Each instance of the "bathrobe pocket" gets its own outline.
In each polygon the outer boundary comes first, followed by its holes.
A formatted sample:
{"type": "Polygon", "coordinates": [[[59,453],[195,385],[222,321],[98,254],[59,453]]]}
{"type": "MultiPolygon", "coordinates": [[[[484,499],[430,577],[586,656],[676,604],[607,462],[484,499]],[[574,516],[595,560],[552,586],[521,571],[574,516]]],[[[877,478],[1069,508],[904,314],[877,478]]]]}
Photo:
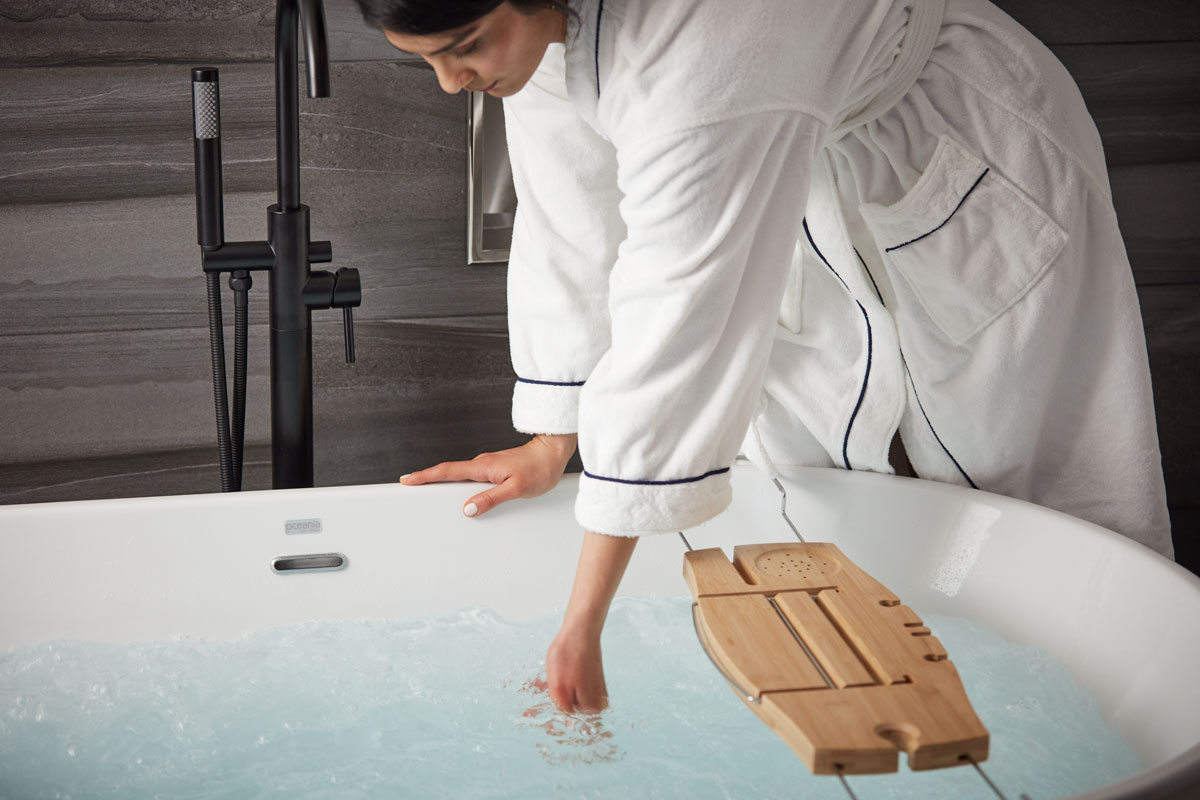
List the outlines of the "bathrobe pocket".
{"type": "Polygon", "coordinates": [[[892,271],[900,275],[936,327],[952,342],[960,344],[973,337],[1022,298],[1061,251],[1067,240],[1066,232],[1009,181],[951,138],[942,135],[927,170],[908,194],[892,206],[865,203],[860,209],[892,271]]]}

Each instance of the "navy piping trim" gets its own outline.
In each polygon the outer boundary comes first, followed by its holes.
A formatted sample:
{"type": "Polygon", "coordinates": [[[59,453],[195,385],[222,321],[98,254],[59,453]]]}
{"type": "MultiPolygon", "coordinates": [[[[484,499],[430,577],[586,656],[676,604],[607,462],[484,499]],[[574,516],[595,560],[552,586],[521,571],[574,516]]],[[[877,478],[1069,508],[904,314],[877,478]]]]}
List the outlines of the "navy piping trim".
{"type": "MultiPolygon", "coordinates": [[[[914,396],[931,432],[935,437],[935,439],[971,487],[978,490],[978,487],[972,479],[965,471],[940,438],[923,407],[912,376],[902,351],[898,346],[904,368],[909,381],[912,386],[914,396]]],[[[856,248],[855,253],[872,283],[881,304],[886,308],[881,294],[869,267],[856,248]]]]}
{"type": "MultiPolygon", "coordinates": [[[[863,316],[868,336],[868,356],[863,380],[855,407],[850,417],[843,440],[843,449],[842,453],[844,466],[848,470],[852,469],[848,457],[848,442],[853,425],[863,404],[871,370],[873,355],[873,332],[868,313],[863,305],[851,294],[851,298],[855,300],[863,316]]],[[[815,243],[808,226],[806,218],[801,221],[808,241],[817,255],[849,291],[849,287],[839,274],[825,258],[815,243]]]]}
{"type": "Polygon", "coordinates": [[[589,472],[585,469],[582,473],[589,478],[628,485],[651,485],[655,486],[693,483],[715,475],[730,472],[730,467],[712,470],[700,476],[679,479],[658,481],[646,480],[630,480],[600,476],[589,472]]]}
{"type": "Polygon", "coordinates": [[[856,298],[855,301],[863,315],[867,330],[868,338],[868,356],[861,388],[854,410],[849,420],[843,442],[843,459],[846,469],[851,469],[848,457],[848,442],[853,425],[863,404],[871,370],[873,354],[873,333],[869,318],[865,309],[856,298]]]}
{"type": "Polygon", "coordinates": [[[915,383],[905,360],[904,363],[905,371],[911,385],[920,410],[936,440],[946,454],[951,460],[960,473],[966,480],[971,488],[975,489],[979,488],[976,484],[961,466],[957,460],[950,452],[937,433],[924,408],[916,388],[915,383]]]}
{"type": "Polygon", "coordinates": [[[518,377],[515,379],[519,382],[537,385],[558,386],[564,387],[577,386],[581,386],[585,384],[585,381],[573,382],[559,382],[536,380],[518,377]]]}
{"type": "Polygon", "coordinates": [[[817,246],[812,236],[805,216],[802,220],[802,226],[808,241],[818,256],[822,261],[833,273],[849,292],[849,287],[847,283],[825,258],[817,246]]]}
{"type": "Polygon", "coordinates": [[[884,252],[890,252],[916,242],[931,235],[947,224],[962,206],[966,199],[975,189],[990,170],[990,168],[986,168],[983,172],[971,187],[948,217],[938,226],[924,234],[901,244],[886,248],[884,252]]]}
{"type": "Polygon", "coordinates": [[[881,305],[886,309],[886,305],[883,300],[882,295],[870,269],[857,249],[854,247],[854,251],[870,280],[881,305]]]}
{"type": "Polygon", "coordinates": [[[599,58],[600,28],[600,23],[603,12],[603,0],[600,0],[598,6],[595,41],[595,67],[597,94],[598,99],[600,96],[600,81],[599,58]]]}

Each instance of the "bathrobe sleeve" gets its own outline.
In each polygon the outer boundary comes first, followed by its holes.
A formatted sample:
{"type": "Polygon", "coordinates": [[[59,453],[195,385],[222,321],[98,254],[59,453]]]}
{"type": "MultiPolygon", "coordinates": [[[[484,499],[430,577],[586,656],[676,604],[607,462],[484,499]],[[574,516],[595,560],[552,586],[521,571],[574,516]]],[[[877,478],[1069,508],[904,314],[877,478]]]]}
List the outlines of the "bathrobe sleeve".
{"type": "Polygon", "coordinates": [[[608,277],[626,229],[619,215],[615,149],[580,118],[566,95],[561,46],[552,45],[535,76],[519,93],[505,100],[506,134],[518,202],[508,271],[508,304],[511,356],[516,375],[512,411],[514,427],[526,433],[575,434],[580,390],[609,344],[608,277]]]}
{"type": "Polygon", "coordinates": [[[609,279],[608,300],[612,342],[582,387],[579,414],[579,446],[584,469],[576,505],[577,519],[586,529],[620,536],[675,531],[704,522],[724,509],[730,501],[729,472],[758,401],[792,255],[800,234],[812,166],[826,127],[814,117],[796,110],[765,110],[646,137],[638,131],[617,131],[618,180],[627,232],[609,279]]]}

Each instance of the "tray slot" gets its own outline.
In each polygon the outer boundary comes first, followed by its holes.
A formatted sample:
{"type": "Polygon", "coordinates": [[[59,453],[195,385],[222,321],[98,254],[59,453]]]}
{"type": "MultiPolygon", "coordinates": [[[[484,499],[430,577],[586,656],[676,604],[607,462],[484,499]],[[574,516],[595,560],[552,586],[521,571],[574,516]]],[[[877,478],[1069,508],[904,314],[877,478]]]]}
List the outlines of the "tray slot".
{"type": "Polygon", "coordinates": [[[814,599],[807,591],[779,593],[773,598],[793,627],[830,678],[837,687],[874,685],[876,681],[814,599]]]}

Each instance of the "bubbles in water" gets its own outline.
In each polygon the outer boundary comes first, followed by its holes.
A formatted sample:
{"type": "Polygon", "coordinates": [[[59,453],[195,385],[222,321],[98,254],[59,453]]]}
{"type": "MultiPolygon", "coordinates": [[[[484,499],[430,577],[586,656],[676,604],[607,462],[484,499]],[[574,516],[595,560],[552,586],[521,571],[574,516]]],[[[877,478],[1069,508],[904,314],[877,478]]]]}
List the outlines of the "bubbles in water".
{"type": "MultiPolygon", "coordinates": [[[[764,797],[846,798],[837,780],[810,776],[800,760],[736,698],[696,644],[687,598],[617,599],[610,613],[603,644],[611,707],[601,715],[563,714],[545,693],[543,655],[561,620],[561,611],[531,623],[511,623],[482,608],[422,620],[315,623],[261,632],[230,644],[186,639],[124,646],[53,642],[0,655],[0,798],[80,797],[137,800],[158,797],[364,798],[449,797],[759,798],[764,797]]],[[[925,621],[950,652],[978,714],[993,736],[987,772],[1011,798],[1023,793],[1044,800],[1103,785],[1140,769],[1136,759],[1104,724],[1092,700],[1044,653],[1012,646],[990,631],[962,620],[925,616],[925,621]]],[[[852,777],[856,793],[871,798],[987,797],[978,776],[968,768],[911,773],[904,764],[897,775],[852,777]]]]}

